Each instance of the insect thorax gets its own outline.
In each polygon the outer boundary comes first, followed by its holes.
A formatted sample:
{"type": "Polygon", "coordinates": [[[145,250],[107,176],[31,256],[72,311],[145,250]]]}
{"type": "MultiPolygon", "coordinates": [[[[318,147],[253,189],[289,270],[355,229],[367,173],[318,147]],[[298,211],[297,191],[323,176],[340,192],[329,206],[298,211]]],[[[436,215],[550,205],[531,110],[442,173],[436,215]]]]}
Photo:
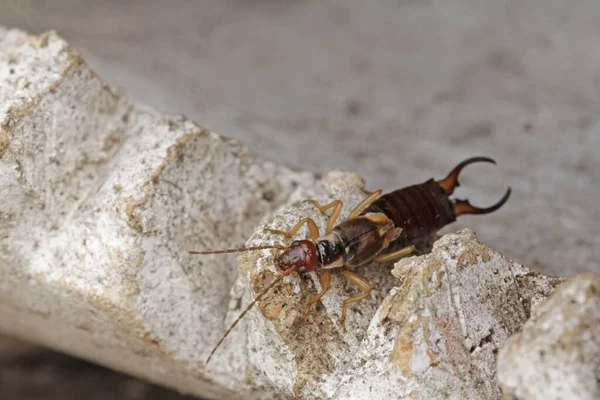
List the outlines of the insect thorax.
{"type": "Polygon", "coordinates": [[[345,250],[342,242],[336,234],[329,234],[317,240],[316,244],[319,262],[321,266],[326,269],[337,268],[342,267],[345,262],[345,250]]]}
{"type": "Polygon", "coordinates": [[[362,265],[373,260],[386,249],[391,241],[398,237],[398,233],[393,223],[385,214],[379,213],[371,213],[344,221],[335,227],[333,233],[338,237],[344,248],[344,253],[345,265],[350,268],[362,265]]]}

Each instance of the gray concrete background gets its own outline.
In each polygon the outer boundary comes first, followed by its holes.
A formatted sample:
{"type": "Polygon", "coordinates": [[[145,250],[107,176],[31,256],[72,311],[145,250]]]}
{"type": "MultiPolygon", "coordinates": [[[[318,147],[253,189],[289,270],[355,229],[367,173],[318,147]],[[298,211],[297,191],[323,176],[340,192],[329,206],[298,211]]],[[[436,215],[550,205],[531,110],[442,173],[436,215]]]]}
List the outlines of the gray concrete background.
{"type": "Polygon", "coordinates": [[[330,169],[357,170],[367,179],[367,187],[387,190],[445,175],[462,158],[484,154],[498,159],[496,169],[483,165],[468,169],[457,197],[470,197],[475,204],[487,205],[500,197],[507,185],[513,186],[513,196],[504,209],[486,217],[466,217],[445,232],[467,226],[476,230],[482,241],[519,262],[545,273],[567,275],[585,271],[600,272],[600,155],[600,3],[596,0],[447,1],[443,0],[325,0],[125,1],[25,0],[0,0],[0,24],[38,32],[54,28],[75,46],[106,81],[123,89],[136,99],[168,112],[183,113],[217,133],[238,138],[260,156],[298,168],[322,172],[330,169]]]}

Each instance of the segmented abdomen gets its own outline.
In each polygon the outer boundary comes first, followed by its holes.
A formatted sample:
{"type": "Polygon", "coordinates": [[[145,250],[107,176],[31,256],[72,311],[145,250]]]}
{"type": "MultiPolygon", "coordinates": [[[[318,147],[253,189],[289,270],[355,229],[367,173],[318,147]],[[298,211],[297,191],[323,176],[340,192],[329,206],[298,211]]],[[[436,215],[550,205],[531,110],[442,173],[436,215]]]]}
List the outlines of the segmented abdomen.
{"type": "Polygon", "coordinates": [[[382,196],[369,206],[362,214],[373,212],[381,212],[393,221],[395,225],[403,230],[400,236],[394,243],[395,248],[402,247],[409,244],[416,239],[423,238],[436,232],[446,225],[456,221],[453,206],[444,190],[432,179],[423,183],[410,186],[400,189],[382,196]]]}

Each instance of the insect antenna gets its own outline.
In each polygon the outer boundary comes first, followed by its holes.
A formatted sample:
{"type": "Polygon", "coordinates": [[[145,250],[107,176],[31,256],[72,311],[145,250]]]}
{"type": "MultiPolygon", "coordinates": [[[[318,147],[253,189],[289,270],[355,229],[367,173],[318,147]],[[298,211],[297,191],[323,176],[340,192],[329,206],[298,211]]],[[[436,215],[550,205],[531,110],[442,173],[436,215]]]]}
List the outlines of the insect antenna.
{"type": "Polygon", "coordinates": [[[261,292],[257,296],[246,308],[238,317],[232,324],[229,328],[223,335],[219,341],[214,347],[206,361],[207,365],[216,351],[218,349],[225,339],[234,328],[237,324],[254,305],[276,285],[282,281],[285,277],[291,274],[296,268],[289,268],[284,271],[271,283],[261,292]]]}
{"type": "Polygon", "coordinates": [[[287,248],[286,246],[278,245],[266,245],[264,246],[260,246],[237,248],[225,249],[219,250],[197,251],[188,251],[189,254],[196,255],[224,254],[240,252],[252,251],[270,249],[286,250],[287,248]]]}

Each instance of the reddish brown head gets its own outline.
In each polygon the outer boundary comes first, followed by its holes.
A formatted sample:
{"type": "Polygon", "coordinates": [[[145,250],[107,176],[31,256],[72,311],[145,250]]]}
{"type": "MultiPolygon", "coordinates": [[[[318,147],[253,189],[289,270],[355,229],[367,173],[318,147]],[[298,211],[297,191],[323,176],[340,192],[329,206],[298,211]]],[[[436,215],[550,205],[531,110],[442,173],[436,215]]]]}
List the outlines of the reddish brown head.
{"type": "Polygon", "coordinates": [[[278,259],[278,264],[280,268],[286,270],[291,268],[299,272],[310,272],[315,270],[318,264],[318,259],[317,250],[315,244],[308,240],[295,240],[278,259]]]}
{"type": "Polygon", "coordinates": [[[215,352],[238,323],[254,305],[258,303],[273,287],[277,285],[287,276],[294,272],[309,272],[315,270],[318,264],[318,256],[316,247],[313,242],[306,240],[294,241],[288,248],[281,245],[272,245],[248,247],[235,249],[214,250],[204,251],[189,251],[189,254],[224,254],[251,251],[257,250],[274,249],[282,250],[285,252],[278,259],[278,265],[283,271],[271,283],[266,286],[244,310],[223,335],[211,352],[206,362],[208,364],[215,352]]]}

